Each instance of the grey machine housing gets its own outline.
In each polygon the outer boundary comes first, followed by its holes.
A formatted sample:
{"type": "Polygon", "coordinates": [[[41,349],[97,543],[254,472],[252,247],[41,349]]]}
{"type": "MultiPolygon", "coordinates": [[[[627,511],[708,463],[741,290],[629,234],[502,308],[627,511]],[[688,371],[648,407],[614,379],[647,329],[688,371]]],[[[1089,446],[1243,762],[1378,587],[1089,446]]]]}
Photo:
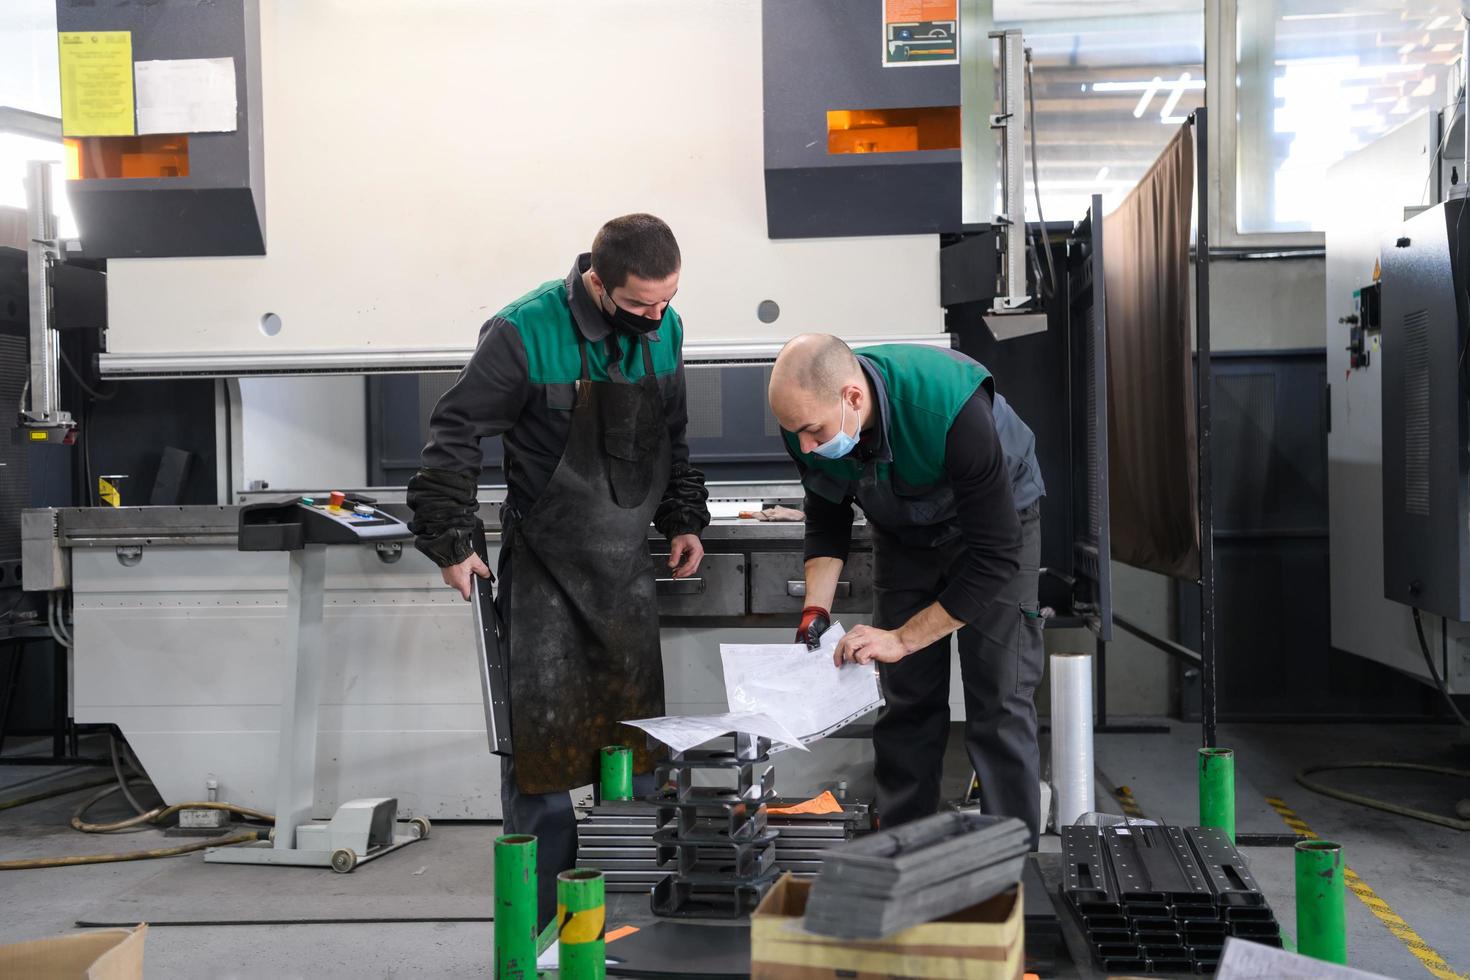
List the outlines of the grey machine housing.
{"type": "Polygon", "coordinates": [[[1457,199],[1437,205],[1408,220],[1381,251],[1384,592],[1386,598],[1458,621],[1470,621],[1470,577],[1465,573],[1470,550],[1470,453],[1467,447],[1466,353],[1467,327],[1467,265],[1470,261],[1470,224],[1462,220],[1467,202],[1457,199]]]}

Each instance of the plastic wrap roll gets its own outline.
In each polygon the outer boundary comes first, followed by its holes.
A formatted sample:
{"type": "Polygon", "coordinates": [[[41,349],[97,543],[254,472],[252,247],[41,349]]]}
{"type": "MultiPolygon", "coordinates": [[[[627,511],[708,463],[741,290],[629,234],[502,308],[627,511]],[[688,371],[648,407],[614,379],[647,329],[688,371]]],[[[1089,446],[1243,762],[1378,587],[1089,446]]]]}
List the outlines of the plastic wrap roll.
{"type": "Polygon", "coordinates": [[[1094,811],[1093,702],[1093,657],[1089,654],[1070,653],[1051,655],[1051,767],[1056,805],[1056,828],[1074,824],[1081,815],[1094,811]]]}

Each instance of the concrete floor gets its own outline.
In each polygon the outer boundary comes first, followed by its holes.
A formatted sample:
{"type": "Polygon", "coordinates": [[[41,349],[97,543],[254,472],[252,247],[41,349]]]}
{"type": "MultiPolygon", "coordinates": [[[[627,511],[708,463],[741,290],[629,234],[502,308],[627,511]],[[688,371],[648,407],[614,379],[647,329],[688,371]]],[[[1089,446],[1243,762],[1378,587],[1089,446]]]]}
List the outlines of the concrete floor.
{"type": "MultiPolygon", "coordinates": [[[[1238,831],[1245,833],[1285,833],[1286,826],[1264,797],[1278,795],[1318,834],[1343,843],[1349,866],[1457,972],[1470,968],[1470,835],[1324,798],[1295,785],[1291,776],[1300,766],[1370,758],[1457,764],[1448,747],[1457,733],[1447,727],[1344,725],[1225,725],[1219,741],[1237,750],[1238,831]]],[[[147,974],[151,979],[208,975],[219,977],[488,977],[492,928],[487,921],[294,925],[156,926],[147,938],[147,974]]],[[[26,871],[0,871],[0,943],[66,933],[85,909],[130,891],[179,861],[200,861],[193,855],[163,860],[26,871]]],[[[1168,735],[1101,734],[1096,742],[1100,790],[1125,784],[1148,816],[1174,823],[1194,823],[1196,803],[1194,772],[1198,727],[1171,721],[1168,735]]],[[[66,826],[71,812],[86,793],[0,812],[0,860],[145,849],[178,843],[152,830],[112,837],[83,835],[66,826]]],[[[1406,947],[1351,894],[1346,898],[1351,965],[1395,978],[1430,975],[1406,947]]],[[[1385,774],[1359,773],[1338,778],[1338,784],[1451,813],[1456,796],[1470,796],[1470,785],[1450,786],[1385,774]]],[[[1289,935],[1295,934],[1290,848],[1251,848],[1245,854],[1289,935]]],[[[99,770],[59,771],[28,766],[0,768],[0,801],[106,773],[99,770]]],[[[118,819],[131,813],[115,796],[90,811],[90,820],[118,819]]],[[[957,738],[952,738],[946,773],[958,787],[966,776],[957,738]]],[[[262,886],[258,899],[263,916],[270,915],[271,889],[262,886]]],[[[1116,803],[1100,794],[1099,808],[1118,812],[1116,803]]],[[[332,873],[290,869],[287,874],[322,874],[330,884],[332,873]]]]}

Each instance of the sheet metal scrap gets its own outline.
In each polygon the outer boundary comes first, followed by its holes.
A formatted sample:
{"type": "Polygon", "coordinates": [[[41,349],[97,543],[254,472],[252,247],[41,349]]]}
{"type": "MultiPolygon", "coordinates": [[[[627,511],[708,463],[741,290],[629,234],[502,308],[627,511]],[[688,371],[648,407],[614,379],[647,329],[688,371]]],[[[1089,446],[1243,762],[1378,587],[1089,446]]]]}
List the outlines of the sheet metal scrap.
{"type": "Polygon", "coordinates": [[[1022,821],[967,811],[943,813],[856,840],[828,853],[809,897],[804,924],[808,931],[844,939],[877,939],[980,903],[1010,888],[1020,880],[1030,837],[1022,821]]]}

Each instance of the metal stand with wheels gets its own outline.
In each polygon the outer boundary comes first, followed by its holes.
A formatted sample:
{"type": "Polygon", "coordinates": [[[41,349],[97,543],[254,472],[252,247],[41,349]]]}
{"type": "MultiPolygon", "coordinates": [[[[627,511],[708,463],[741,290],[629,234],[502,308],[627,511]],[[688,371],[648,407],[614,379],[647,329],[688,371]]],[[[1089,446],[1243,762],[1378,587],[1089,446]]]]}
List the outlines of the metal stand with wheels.
{"type": "Polygon", "coordinates": [[[396,797],[358,799],[341,804],[330,821],[312,821],[321,681],[325,648],[323,625],[326,544],[371,543],[409,536],[402,521],[370,506],[370,502],[342,501],[339,505],[320,507],[312,497],[295,502],[246,508],[241,515],[240,550],[288,550],[290,555],[286,632],[283,642],[283,690],[276,790],[275,828],[270,840],[205,850],[206,862],[327,867],[344,874],[360,864],[429,836],[430,822],[422,815],[400,823],[396,797]]]}

